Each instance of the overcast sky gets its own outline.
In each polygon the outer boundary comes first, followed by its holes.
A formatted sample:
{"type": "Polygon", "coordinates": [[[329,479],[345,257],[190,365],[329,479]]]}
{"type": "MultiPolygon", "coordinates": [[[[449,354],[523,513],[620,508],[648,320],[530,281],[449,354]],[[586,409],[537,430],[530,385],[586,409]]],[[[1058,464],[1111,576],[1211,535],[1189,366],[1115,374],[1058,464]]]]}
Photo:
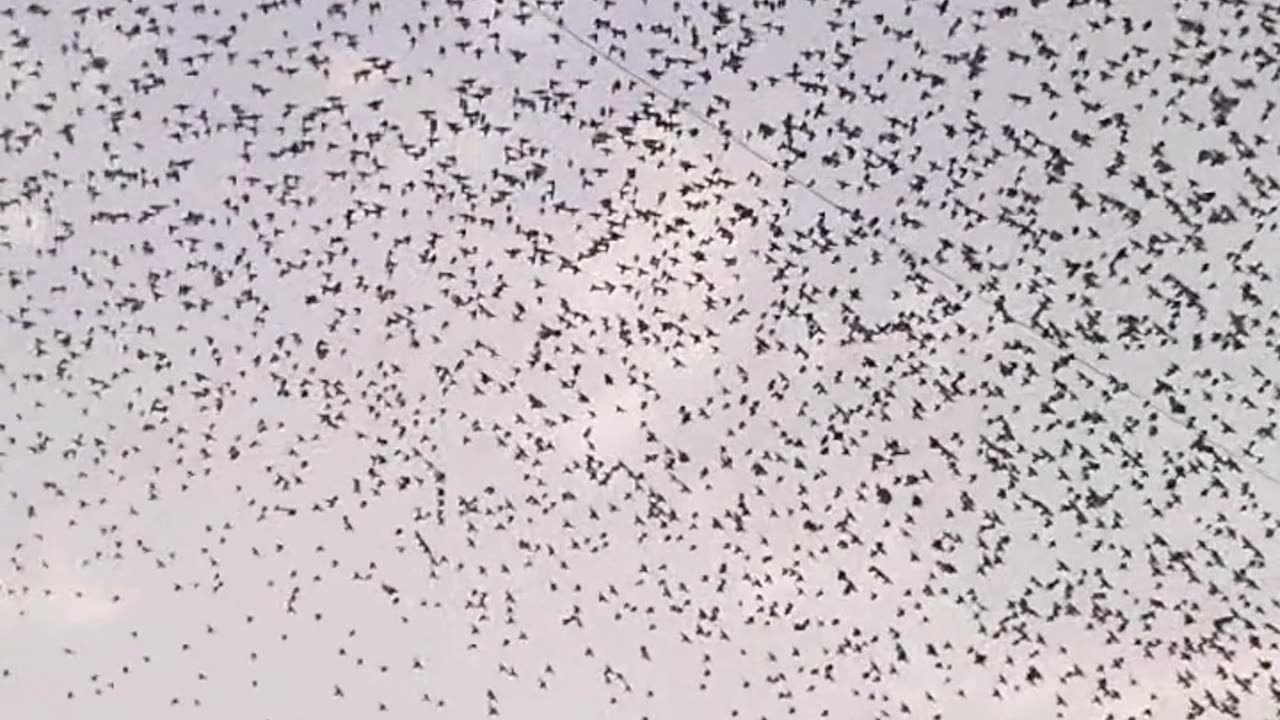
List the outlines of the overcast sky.
{"type": "Polygon", "coordinates": [[[1262,5],[1146,7],[1094,2],[546,2],[216,3],[14,6],[0,15],[0,382],[0,715],[17,718],[678,717],[1271,717],[1277,714],[1274,542],[1276,357],[1275,11],[1262,5]]]}

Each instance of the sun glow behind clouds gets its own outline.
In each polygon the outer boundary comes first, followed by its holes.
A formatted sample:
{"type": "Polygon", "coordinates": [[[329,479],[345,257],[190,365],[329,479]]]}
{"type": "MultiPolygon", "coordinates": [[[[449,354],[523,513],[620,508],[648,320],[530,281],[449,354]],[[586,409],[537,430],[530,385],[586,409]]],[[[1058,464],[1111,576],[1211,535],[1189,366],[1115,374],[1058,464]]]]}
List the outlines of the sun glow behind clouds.
{"type": "Polygon", "coordinates": [[[14,247],[42,248],[47,246],[50,235],[51,220],[47,213],[19,200],[11,203],[0,212],[0,243],[6,243],[14,247]]]}
{"type": "Polygon", "coordinates": [[[0,636],[17,627],[21,618],[26,624],[53,630],[98,626],[113,622],[124,613],[127,603],[105,578],[97,577],[74,560],[62,546],[45,544],[44,557],[30,561],[39,567],[38,571],[27,575],[21,584],[16,583],[12,573],[0,583],[5,590],[0,596],[0,636]]]}

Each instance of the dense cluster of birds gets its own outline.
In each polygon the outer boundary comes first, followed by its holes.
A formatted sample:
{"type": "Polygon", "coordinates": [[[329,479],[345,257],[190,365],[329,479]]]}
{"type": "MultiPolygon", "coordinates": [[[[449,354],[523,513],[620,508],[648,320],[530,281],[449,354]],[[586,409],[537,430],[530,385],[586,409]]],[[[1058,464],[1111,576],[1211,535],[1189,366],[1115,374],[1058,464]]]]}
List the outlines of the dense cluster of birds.
{"type": "Polygon", "coordinates": [[[1276,404],[1280,403],[1280,213],[1280,4],[1251,0],[1127,3],[1114,0],[294,0],[17,2],[0,8],[0,715],[18,718],[564,717],[573,718],[1265,718],[1280,712],[1280,577],[1269,562],[1280,521],[1276,404]]]}

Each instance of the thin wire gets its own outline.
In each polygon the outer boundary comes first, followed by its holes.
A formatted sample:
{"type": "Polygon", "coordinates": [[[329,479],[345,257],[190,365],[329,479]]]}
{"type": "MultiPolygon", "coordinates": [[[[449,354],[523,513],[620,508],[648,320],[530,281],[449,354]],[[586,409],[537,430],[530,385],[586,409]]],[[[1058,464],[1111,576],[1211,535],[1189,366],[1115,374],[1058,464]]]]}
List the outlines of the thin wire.
{"type": "MultiPolygon", "coordinates": [[[[1238,470],[1246,469],[1280,486],[1280,479],[1259,467],[1261,459],[1254,461],[1211,437],[1207,430],[1195,428],[1194,415],[1185,422],[1179,420],[1148,397],[1133,390],[1131,384],[1078,355],[1061,339],[1054,340],[1046,336],[1036,328],[1014,317],[978,293],[970,290],[949,273],[930,264],[918,254],[903,246],[896,246],[921,268],[949,281],[964,293],[991,307],[1000,310],[1006,321],[1021,328],[1039,341],[1070,353],[1067,361],[1077,363],[1110,383],[1113,388],[1140,401],[1144,409],[1150,409],[1177,426],[1200,433],[1197,440],[1221,452],[1234,462],[1227,467],[1238,470]]],[[[721,127],[692,108],[692,104],[668,92],[569,27],[562,19],[547,12],[535,2],[520,1],[540,17],[621,72],[645,86],[652,92],[672,102],[674,107],[717,133],[767,166],[783,175],[789,182],[798,186],[832,208],[850,217],[859,217],[859,214],[815,188],[812,181],[803,182],[788,169],[769,158],[729,130],[721,127]]]]}

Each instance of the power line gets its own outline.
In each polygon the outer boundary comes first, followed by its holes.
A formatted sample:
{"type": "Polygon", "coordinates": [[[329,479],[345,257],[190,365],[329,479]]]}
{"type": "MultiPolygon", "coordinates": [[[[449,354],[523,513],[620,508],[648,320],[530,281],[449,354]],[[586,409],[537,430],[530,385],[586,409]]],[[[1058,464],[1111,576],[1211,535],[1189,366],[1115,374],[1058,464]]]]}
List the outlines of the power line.
{"type": "MultiPolygon", "coordinates": [[[[694,109],[690,103],[662,88],[571,28],[562,19],[547,12],[535,2],[528,6],[540,17],[627,76],[642,84],[652,92],[670,101],[677,110],[695,119],[770,168],[782,174],[790,184],[796,185],[830,207],[850,218],[860,215],[814,187],[813,183],[800,180],[789,169],[770,159],[731,131],[718,125],[694,109]]],[[[1195,428],[1193,418],[1183,422],[1146,396],[1133,390],[1131,385],[1074,352],[1060,339],[1054,340],[1046,336],[1036,328],[1002,311],[1007,322],[1021,328],[1043,344],[1055,344],[1069,352],[1069,362],[1075,362],[1111,384],[1115,389],[1140,401],[1144,409],[1150,409],[1173,424],[1199,433],[1198,440],[1231,458],[1236,468],[1250,470],[1267,480],[1280,485],[1280,479],[1259,467],[1261,460],[1250,462],[1239,451],[1232,449],[1210,436],[1207,430],[1195,428]]],[[[933,266],[918,254],[905,247],[893,243],[919,267],[948,281],[967,295],[995,309],[1001,310],[994,302],[971,290],[945,270],[933,266]]]]}

